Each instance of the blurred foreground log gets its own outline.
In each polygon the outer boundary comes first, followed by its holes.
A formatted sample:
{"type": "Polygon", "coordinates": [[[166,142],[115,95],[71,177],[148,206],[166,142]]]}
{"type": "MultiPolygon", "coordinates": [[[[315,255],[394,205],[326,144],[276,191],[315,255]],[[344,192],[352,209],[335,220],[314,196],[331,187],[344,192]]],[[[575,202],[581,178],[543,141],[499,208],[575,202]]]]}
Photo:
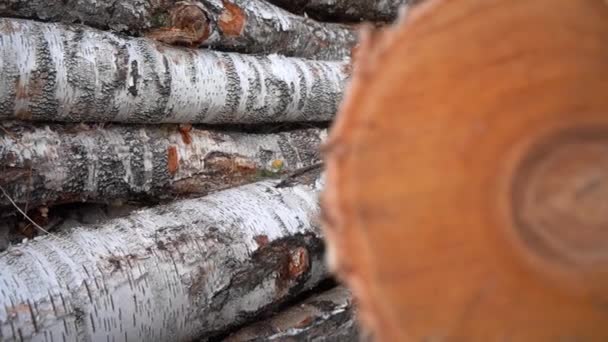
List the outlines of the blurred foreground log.
{"type": "Polygon", "coordinates": [[[25,20],[0,18],[0,114],[0,119],[88,122],[175,123],[249,123],[296,121],[322,121],[332,119],[341,100],[343,88],[349,73],[348,63],[344,62],[324,62],[274,56],[254,56],[170,47],[149,39],[121,37],[110,33],[80,26],[41,23],[25,20]]]}
{"type": "Polygon", "coordinates": [[[278,189],[273,182],[262,182],[216,193],[205,198],[175,202],[170,205],[137,211],[127,217],[95,225],[78,227],[54,236],[44,236],[0,254],[0,338],[4,341],[114,341],[190,341],[196,338],[206,338],[253,317],[262,310],[286,300],[298,292],[310,289],[326,276],[323,260],[321,236],[315,222],[318,212],[317,192],[322,183],[317,182],[278,189]]]}
{"type": "Polygon", "coordinates": [[[287,342],[292,341],[322,341],[326,342],[333,341],[337,342],[344,341],[361,341],[350,291],[341,286],[315,295],[280,312],[268,319],[248,326],[231,335],[223,341],[227,342],[268,341],[274,340],[287,342]]]}
{"type": "Polygon", "coordinates": [[[608,341],[606,298],[608,286],[608,165],[608,4],[601,0],[486,0],[436,0],[413,7],[404,21],[372,41],[362,42],[350,89],[327,143],[327,190],[323,198],[329,259],[357,297],[362,319],[382,341],[608,341]]]}
{"type": "MultiPolygon", "coordinates": [[[[203,194],[242,184],[277,176],[304,167],[311,166],[319,161],[318,147],[326,134],[325,130],[311,129],[269,134],[227,133],[170,125],[164,127],[130,126],[90,127],[79,125],[52,125],[37,128],[27,124],[7,123],[0,125],[0,183],[13,201],[33,207],[38,205],[85,201],[92,202],[106,202],[114,200],[164,199],[187,194],[203,194]]],[[[1,195],[0,206],[9,205],[9,199],[1,195]]]]}
{"type": "Polygon", "coordinates": [[[337,60],[350,56],[350,50],[356,42],[355,28],[344,25],[318,22],[301,16],[297,16],[274,6],[263,0],[207,0],[193,1],[123,0],[119,1],[105,0],[56,1],[38,0],[11,0],[10,3],[0,3],[0,15],[68,23],[81,23],[102,29],[110,28],[114,30],[137,35],[147,34],[152,29],[151,36],[170,43],[176,43],[191,46],[206,46],[225,51],[237,51],[247,53],[279,54],[307,58],[337,60]]]}

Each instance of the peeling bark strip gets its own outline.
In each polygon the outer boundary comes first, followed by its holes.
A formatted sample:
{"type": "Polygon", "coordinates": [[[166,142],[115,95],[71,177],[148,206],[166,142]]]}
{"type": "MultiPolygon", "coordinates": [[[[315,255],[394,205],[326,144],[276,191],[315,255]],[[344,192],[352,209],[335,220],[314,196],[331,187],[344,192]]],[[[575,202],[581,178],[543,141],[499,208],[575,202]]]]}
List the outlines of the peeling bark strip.
{"type": "Polygon", "coordinates": [[[317,121],[330,120],[335,114],[348,76],[347,63],[311,61],[277,56],[254,56],[170,47],[144,38],[124,38],[113,34],[84,27],[42,23],[16,19],[0,19],[0,119],[18,118],[30,120],[153,123],[168,122],[215,123],[252,123],[290,121],[317,121]]]}
{"type": "Polygon", "coordinates": [[[267,54],[271,53],[308,58],[332,60],[341,59],[350,55],[350,49],[356,42],[356,33],[353,27],[339,24],[322,23],[303,17],[294,15],[262,0],[212,0],[190,1],[160,0],[123,0],[119,1],[101,0],[59,1],[36,0],[13,0],[8,4],[0,4],[0,15],[72,23],[76,22],[103,29],[111,28],[115,30],[140,35],[152,28],[166,28],[160,31],[154,31],[153,36],[169,43],[210,46],[220,50],[267,54]]]}
{"type": "Polygon", "coordinates": [[[357,324],[350,292],[345,288],[340,286],[323,293],[316,295],[281,312],[271,318],[246,327],[233,334],[223,341],[227,342],[282,341],[334,341],[338,342],[345,341],[360,341],[361,338],[357,324]]]}
{"type": "MultiPolygon", "coordinates": [[[[26,124],[7,123],[0,126],[0,183],[16,203],[28,203],[30,207],[42,204],[85,201],[106,202],[113,199],[162,198],[173,197],[178,194],[202,194],[274,176],[315,164],[319,159],[319,145],[326,135],[326,130],[310,129],[271,134],[221,133],[197,129],[191,129],[185,133],[174,126],[163,127],[139,126],[116,126],[105,128],[54,125],[34,128],[26,124]]],[[[9,205],[8,199],[0,195],[0,205],[9,205]]]]}
{"type": "Polygon", "coordinates": [[[200,199],[179,201],[169,205],[134,212],[130,216],[95,225],[79,227],[54,237],[44,236],[0,254],[0,336],[3,341],[146,341],[189,341],[210,336],[235,324],[240,324],[273,305],[281,302],[298,292],[312,288],[326,276],[322,253],[323,247],[318,227],[314,223],[318,214],[317,195],[321,182],[277,190],[272,182],[261,182],[213,194],[200,199]],[[288,272],[294,264],[301,265],[301,250],[306,251],[307,267],[296,274],[288,272]],[[258,244],[258,236],[266,236],[268,244],[258,244]]]}
{"type": "Polygon", "coordinates": [[[352,22],[363,21],[392,21],[397,18],[400,6],[405,6],[422,0],[267,0],[276,5],[289,10],[295,13],[301,14],[305,13],[316,19],[327,20],[352,21],[352,22]]]}

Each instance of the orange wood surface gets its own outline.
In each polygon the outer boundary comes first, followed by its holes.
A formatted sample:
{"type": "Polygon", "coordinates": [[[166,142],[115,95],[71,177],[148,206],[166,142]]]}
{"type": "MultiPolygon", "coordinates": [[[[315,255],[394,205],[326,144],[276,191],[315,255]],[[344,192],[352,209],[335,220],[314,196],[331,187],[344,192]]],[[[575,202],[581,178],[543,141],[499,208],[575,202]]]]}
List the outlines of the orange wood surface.
{"type": "Polygon", "coordinates": [[[396,26],[366,40],[358,48],[352,83],[326,145],[327,187],[323,195],[323,212],[331,265],[354,292],[361,307],[361,319],[381,341],[608,341],[608,2],[601,0],[429,0],[413,8],[396,26]]]}

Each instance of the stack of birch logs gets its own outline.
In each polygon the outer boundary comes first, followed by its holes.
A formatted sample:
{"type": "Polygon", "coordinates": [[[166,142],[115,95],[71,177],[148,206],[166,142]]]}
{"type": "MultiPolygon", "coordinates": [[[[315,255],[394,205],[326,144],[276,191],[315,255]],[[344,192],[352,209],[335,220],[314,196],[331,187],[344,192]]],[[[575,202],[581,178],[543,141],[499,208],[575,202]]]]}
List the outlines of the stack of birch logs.
{"type": "Polygon", "coordinates": [[[349,79],[351,51],[357,43],[358,22],[371,20],[380,26],[395,19],[405,0],[270,0],[200,0],[195,2],[167,0],[4,0],[0,2],[0,302],[0,341],[58,341],[327,340],[353,340],[359,338],[349,292],[332,281],[324,263],[324,247],[320,228],[318,194],[323,185],[319,150],[349,79]]]}

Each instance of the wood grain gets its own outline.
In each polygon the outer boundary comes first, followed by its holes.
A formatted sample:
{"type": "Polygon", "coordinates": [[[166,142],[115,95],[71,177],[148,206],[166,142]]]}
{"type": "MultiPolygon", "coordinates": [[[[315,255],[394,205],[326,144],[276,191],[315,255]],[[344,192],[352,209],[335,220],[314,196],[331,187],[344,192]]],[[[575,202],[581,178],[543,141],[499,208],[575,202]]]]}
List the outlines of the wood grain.
{"type": "Polygon", "coordinates": [[[607,340],[608,236],[601,229],[607,226],[608,130],[608,3],[600,0],[543,0],[523,1],[501,0],[430,0],[414,8],[399,24],[359,48],[353,79],[326,147],[327,187],[323,196],[325,224],[331,264],[353,290],[361,305],[362,319],[382,341],[484,341],[607,340]]]}

